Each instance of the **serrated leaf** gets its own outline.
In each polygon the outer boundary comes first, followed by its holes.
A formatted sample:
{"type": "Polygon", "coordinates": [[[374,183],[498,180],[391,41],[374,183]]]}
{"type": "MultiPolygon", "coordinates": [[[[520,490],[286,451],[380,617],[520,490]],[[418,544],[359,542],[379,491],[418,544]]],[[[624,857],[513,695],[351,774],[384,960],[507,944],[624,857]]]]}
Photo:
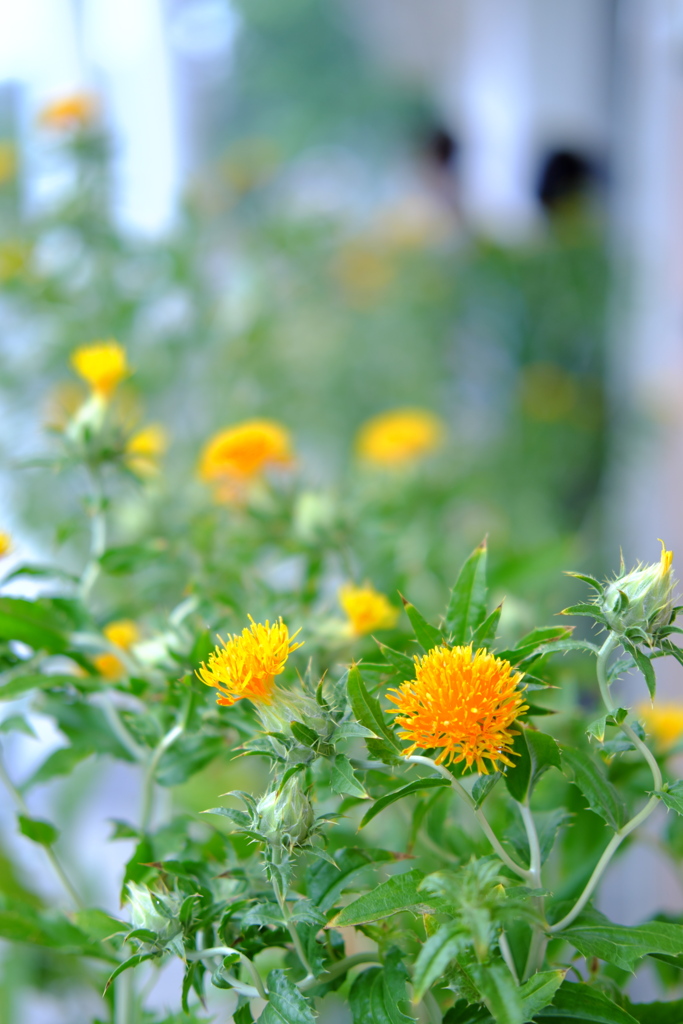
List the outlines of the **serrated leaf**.
{"type": "Polygon", "coordinates": [[[427,621],[413,604],[404,600],[405,610],[409,618],[418,642],[426,652],[435,647],[441,646],[443,642],[443,637],[441,631],[429,623],[427,621]]]}
{"type": "Polygon", "coordinates": [[[332,790],[339,795],[346,794],[365,799],[370,799],[368,794],[356,776],[349,760],[344,754],[337,754],[332,765],[330,782],[332,790]]]}
{"type": "Polygon", "coordinates": [[[236,809],[220,807],[216,807],[200,812],[203,814],[212,814],[226,817],[240,828],[248,829],[251,825],[251,817],[245,812],[236,809]]]}
{"type": "Polygon", "coordinates": [[[571,571],[566,571],[565,575],[582,580],[594,589],[601,594],[604,588],[602,583],[593,577],[588,575],[571,571]]]}
{"type": "Polygon", "coordinates": [[[344,908],[330,923],[334,927],[364,924],[379,920],[401,911],[414,909],[429,903],[428,896],[418,891],[418,886],[424,877],[423,872],[413,869],[404,874],[392,877],[344,908]]]}
{"type": "Polygon", "coordinates": [[[525,727],[521,727],[514,740],[513,749],[519,756],[514,758],[514,767],[508,769],[504,776],[509,793],[519,802],[523,802],[530,796],[537,781],[550,766],[560,768],[560,752],[556,740],[547,734],[525,727]]]}
{"type": "Polygon", "coordinates": [[[356,719],[379,738],[387,742],[398,751],[400,749],[400,745],[388,724],[386,715],[383,711],[377,699],[370,694],[364,684],[358,668],[354,666],[348,673],[348,695],[356,719]]]}
{"type": "Polygon", "coordinates": [[[574,748],[563,746],[561,750],[561,761],[563,774],[576,784],[586,799],[591,810],[598,814],[616,831],[626,822],[626,809],[619,793],[605,776],[601,768],[590,756],[574,748]]]}
{"type": "Polygon", "coordinates": [[[502,601],[477,627],[472,634],[472,643],[473,649],[488,648],[495,642],[496,637],[503,606],[502,601]]]}
{"type": "Polygon", "coordinates": [[[129,927],[128,923],[119,920],[96,908],[88,908],[74,912],[73,916],[75,924],[90,938],[96,941],[102,941],[115,934],[127,932],[129,927]]]}
{"type": "Polygon", "coordinates": [[[474,784],[471,794],[475,804],[475,808],[479,808],[490,792],[499,781],[502,776],[502,772],[496,772],[488,775],[480,775],[474,784]]]}
{"type": "Polygon", "coordinates": [[[414,990],[413,999],[415,1003],[419,1002],[434,983],[444,975],[449,964],[468,943],[468,936],[459,922],[450,922],[441,927],[422,944],[413,972],[413,986],[414,990]]]}
{"type": "Polygon", "coordinates": [[[672,809],[683,816],[683,780],[678,780],[671,784],[666,784],[663,790],[658,792],[657,794],[668,808],[672,809]]]}
{"type": "Polygon", "coordinates": [[[306,891],[309,898],[324,911],[328,911],[334,905],[341,894],[359,872],[371,865],[395,861],[395,854],[384,850],[372,848],[343,848],[335,851],[335,865],[320,861],[308,869],[306,876],[306,891]]]}
{"type": "Polygon", "coordinates": [[[401,1007],[406,998],[406,982],[407,972],[401,960],[400,951],[393,946],[386,956],[384,968],[375,967],[362,972],[354,981],[349,994],[349,1002],[354,1024],[414,1024],[414,1018],[405,1014],[401,1007]]]}
{"type": "Polygon", "coordinates": [[[315,1018],[310,1005],[304,996],[289,978],[284,970],[276,969],[269,972],[267,981],[268,993],[268,1003],[259,1018],[259,1024],[315,1024],[315,1018]]]}
{"type": "Polygon", "coordinates": [[[447,1011],[443,1019],[443,1024],[496,1024],[486,1008],[478,1004],[473,1004],[469,1003],[464,999],[459,999],[451,1009],[447,1011]]]}
{"type": "Polygon", "coordinates": [[[104,989],[105,994],[114,980],[122,973],[127,970],[135,967],[143,962],[161,956],[160,952],[151,952],[153,953],[135,954],[127,959],[116,968],[109,977],[104,989]]]}
{"type": "Polygon", "coordinates": [[[318,743],[321,737],[316,732],[309,727],[297,721],[290,721],[290,727],[293,735],[303,746],[310,747],[315,747],[318,743]]]}
{"type": "Polygon", "coordinates": [[[486,618],[486,604],[487,594],[486,573],[487,549],[485,539],[467,558],[453,587],[444,621],[444,628],[448,633],[453,644],[460,645],[469,643],[476,628],[480,626],[486,618]]]}
{"type": "Polygon", "coordinates": [[[19,830],[24,836],[41,845],[50,846],[58,839],[60,833],[58,829],[49,822],[28,817],[20,814],[18,816],[19,830]]]}
{"type": "Polygon", "coordinates": [[[410,679],[414,677],[415,666],[411,657],[402,652],[396,651],[380,641],[376,641],[382,654],[390,665],[394,668],[403,679],[410,679]]]}
{"type": "Polygon", "coordinates": [[[566,615],[589,616],[603,621],[603,617],[597,605],[591,604],[576,604],[563,609],[559,614],[566,615]]]}
{"type": "Polygon", "coordinates": [[[439,788],[450,788],[450,783],[444,778],[427,778],[417,780],[405,786],[386,794],[375,801],[373,805],[366,813],[360,823],[359,830],[366,825],[384,809],[400,799],[418,792],[422,792],[439,788]]]}
{"type": "Polygon", "coordinates": [[[498,1024],[524,1024],[524,1017],[522,1008],[520,991],[507,965],[501,961],[494,961],[488,965],[473,964],[468,967],[468,971],[490,1012],[498,1024]]]}
{"type": "Polygon", "coordinates": [[[627,648],[632,655],[637,666],[645,678],[651,700],[655,698],[656,692],[656,675],[649,657],[635,645],[629,644],[627,648]]]}
{"type": "Polygon", "coordinates": [[[633,971],[634,965],[645,956],[652,953],[658,953],[676,956],[683,954],[683,925],[655,921],[636,926],[625,926],[614,924],[595,911],[580,918],[561,933],[563,938],[570,942],[585,957],[595,956],[627,971],[633,971]]]}
{"type": "Polygon", "coordinates": [[[618,1006],[603,993],[582,983],[572,983],[565,981],[559,988],[551,1005],[538,1013],[535,1019],[536,1024],[638,1024],[634,1017],[618,1006]]]}
{"type": "Polygon", "coordinates": [[[534,975],[519,988],[523,1017],[525,1021],[529,1020],[551,1003],[557,990],[565,978],[566,970],[541,971],[534,975]]]}

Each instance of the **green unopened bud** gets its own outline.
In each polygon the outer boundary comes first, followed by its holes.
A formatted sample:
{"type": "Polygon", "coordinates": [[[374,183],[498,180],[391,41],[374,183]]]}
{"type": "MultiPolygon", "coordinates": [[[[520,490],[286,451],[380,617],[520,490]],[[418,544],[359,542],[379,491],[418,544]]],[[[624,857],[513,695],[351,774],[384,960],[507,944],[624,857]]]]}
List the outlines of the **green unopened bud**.
{"type": "Polygon", "coordinates": [[[256,807],[259,817],[258,830],[271,845],[291,848],[304,845],[311,835],[315,821],[315,815],[311,801],[303,789],[299,777],[295,776],[286,782],[280,791],[275,790],[263,796],[256,807]]]}
{"type": "Polygon", "coordinates": [[[131,919],[135,928],[144,928],[156,933],[161,943],[168,944],[180,933],[182,928],[179,918],[180,900],[172,894],[160,895],[152,892],[147,888],[130,881],[127,885],[128,900],[131,910],[131,919]]]}
{"type": "Polygon", "coordinates": [[[662,541],[661,561],[644,567],[638,566],[629,573],[624,573],[606,586],[599,603],[609,628],[618,633],[623,633],[630,629],[639,629],[650,636],[660,628],[669,624],[672,616],[675,583],[672,573],[673,552],[667,551],[662,541]]]}

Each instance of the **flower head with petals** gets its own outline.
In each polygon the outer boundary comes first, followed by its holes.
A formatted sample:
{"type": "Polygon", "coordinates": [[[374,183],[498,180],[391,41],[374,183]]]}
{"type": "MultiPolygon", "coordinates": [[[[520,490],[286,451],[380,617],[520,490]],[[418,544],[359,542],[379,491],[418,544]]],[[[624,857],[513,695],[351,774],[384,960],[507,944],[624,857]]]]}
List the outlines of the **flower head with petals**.
{"type": "Polygon", "coordinates": [[[429,410],[405,408],[392,410],[376,416],[366,422],[359,432],[357,439],[357,452],[363,460],[374,465],[389,468],[400,468],[418,461],[434,451],[439,445],[445,432],[443,422],[429,410]]]}
{"type": "Polygon", "coordinates": [[[523,673],[514,672],[509,663],[482,649],[473,654],[472,646],[436,647],[422,657],[415,656],[415,679],[403,683],[399,689],[389,691],[386,696],[397,706],[388,713],[395,714],[400,737],[412,744],[403,753],[407,757],[417,749],[440,749],[435,763],[451,763],[464,762],[469,769],[474,763],[481,774],[490,774],[486,761],[498,772],[503,764],[511,766],[512,738],[516,733],[511,728],[518,717],[527,709],[519,686],[523,673]]]}
{"type": "Polygon", "coordinates": [[[106,340],[79,347],[72,353],[71,362],[77,374],[89,384],[93,392],[105,399],[110,398],[120,382],[129,375],[125,349],[114,340],[106,340]]]}
{"type": "Polygon", "coordinates": [[[209,655],[208,663],[203,663],[196,674],[205,685],[213,687],[219,691],[218,704],[229,706],[244,698],[268,705],[272,703],[274,691],[274,677],[283,672],[290,653],[303,645],[294,642],[299,630],[291,636],[281,618],[271,625],[268,621],[264,624],[254,622],[249,616],[251,624],[249,628],[244,628],[241,634],[231,635],[209,655]]]}
{"type": "Polygon", "coordinates": [[[202,453],[199,466],[199,476],[203,481],[228,486],[228,494],[231,485],[240,485],[261,475],[266,469],[278,466],[289,466],[292,462],[291,440],[288,431],[277,422],[264,419],[254,419],[237,424],[218,433],[208,441],[202,453]]]}
{"type": "Polygon", "coordinates": [[[369,584],[359,587],[352,584],[344,584],[339,591],[339,603],[348,617],[351,630],[357,636],[369,633],[376,629],[393,627],[400,613],[398,609],[392,606],[385,595],[377,591],[369,584]]]}
{"type": "Polygon", "coordinates": [[[41,110],[39,119],[42,126],[57,131],[71,131],[88,126],[96,120],[99,110],[99,103],[94,95],[84,92],[77,92],[53,101],[48,104],[41,110]]]}

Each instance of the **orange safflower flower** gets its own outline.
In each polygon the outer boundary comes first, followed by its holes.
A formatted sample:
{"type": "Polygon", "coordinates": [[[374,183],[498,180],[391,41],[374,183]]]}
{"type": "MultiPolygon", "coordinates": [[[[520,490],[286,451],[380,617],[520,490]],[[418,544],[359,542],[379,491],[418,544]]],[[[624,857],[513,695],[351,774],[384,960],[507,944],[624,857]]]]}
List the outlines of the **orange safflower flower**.
{"type": "Polygon", "coordinates": [[[434,451],[439,445],[445,432],[443,422],[436,416],[427,410],[406,408],[393,410],[376,416],[365,423],[358,433],[356,445],[358,453],[363,460],[378,466],[393,468],[400,467],[413,463],[434,451]]]}
{"type": "Polygon", "coordinates": [[[218,689],[221,695],[216,699],[219,705],[230,706],[240,699],[246,698],[268,705],[272,703],[274,692],[274,677],[283,672],[290,653],[303,645],[294,642],[299,630],[290,637],[288,629],[281,619],[271,625],[267,620],[265,624],[256,623],[249,615],[251,626],[243,629],[241,635],[229,635],[227,643],[221,639],[222,647],[217,646],[209,656],[208,665],[204,661],[196,674],[204,684],[218,689]]]}
{"type": "Polygon", "coordinates": [[[78,92],[49,103],[40,111],[39,120],[44,127],[59,131],[69,131],[79,128],[81,129],[94,122],[98,114],[99,106],[97,99],[92,95],[85,92],[78,92]]]}
{"type": "Polygon", "coordinates": [[[357,635],[361,635],[369,633],[376,629],[393,627],[400,613],[398,609],[392,606],[385,595],[377,591],[369,583],[362,587],[358,587],[351,584],[344,584],[339,591],[339,598],[340,604],[349,619],[352,632],[357,635]]]}
{"type": "Polygon", "coordinates": [[[202,453],[199,469],[200,478],[207,482],[218,482],[229,480],[244,481],[258,476],[268,467],[277,465],[286,466],[292,463],[291,442],[288,431],[277,422],[264,419],[254,419],[237,424],[218,433],[207,443],[202,453]]]}
{"type": "Polygon", "coordinates": [[[78,348],[71,354],[71,362],[77,374],[89,384],[93,392],[105,399],[110,398],[120,382],[129,375],[125,349],[113,340],[95,342],[78,348]]]}
{"type": "Polygon", "coordinates": [[[390,690],[385,696],[398,706],[388,712],[397,715],[396,721],[401,729],[399,737],[412,743],[403,753],[407,757],[417,749],[442,749],[435,759],[437,764],[465,762],[468,769],[475,762],[479,773],[490,774],[484,761],[489,761],[495,771],[501,770],[501,764],[512,766],[510,758],[512,737],[517,734],[510,727],[527,708],[518,685],[524,674],[512,670],[511,664],[482,649],[473,654],[471,645],[449,648],[444,646],[432,649],[424,657],[415,656],[415,680],[405,681],[398,690],[390,690]]]}

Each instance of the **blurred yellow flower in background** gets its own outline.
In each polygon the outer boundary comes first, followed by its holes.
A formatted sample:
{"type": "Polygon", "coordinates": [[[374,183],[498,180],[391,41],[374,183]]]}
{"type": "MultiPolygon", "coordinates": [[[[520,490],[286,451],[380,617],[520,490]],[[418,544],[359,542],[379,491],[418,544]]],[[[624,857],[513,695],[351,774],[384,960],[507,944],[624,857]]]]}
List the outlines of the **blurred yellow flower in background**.
{"type": "Polygon", "coordinates": [[[501,770],[499,762],[511,767],[512,737],[517,734],[509,729],[518,717],[527,710],[522,691],[518,689],[524,673],[513,671],[510,663],[482,649],[473,654],[471,645],[450,648],[443,646],[430,650],[424,657],[415,656],[415,680],[405,681],[399,689],[392,689],[385,696],[398,707],[387,712],[395,715],[401,738],[412,743],[403,753],[407,757],[418,748],[425,749],[442,748],[435,760],[437,764],[464,762],[469,769],[474,763],[481,774],[490,774],[484,761],[489,761],[495,771],[501,770]]]}
{"type": "Polygon", "coordinates": [[[444,437],[445,425],[441,419],[427,410],[415,408],[405,408],[392,410],[378,415],[367,421],[358,432],[356,444],[357,451],[361,458],[378,466],[391,467],[401,467],[414,462],[436,450],[444,437]]]}
{"type": "Polygon", "coordinates": [[[125,452],[126,462],[130,469],[140,476],[151,476],[159,472],[159,460],[166,450],[168,445],[167,433],[162,426],[157,424],[151,424],[138,431],[130,437],[126,445],[125,452]]]}
{"type": "Polygon", "coordinates": [[[0,144],[0,185],[12,180],[16,175],[18,161],[15,147],[10,141],[2,141],[0,144]]]}
{"type": "Polygon", "coordinates": [[[385,291],[395,275],[394,267],[385,253],[375,246],[354,242],[346,245],[340,249],[333,266],[333,275],[351,303],[363,306],[376,301],[385,291]]]}
{"type": "MultiPolygon", "coordinates": [[[[113,621],[103,628],[103,634],[112,645],[119,648],[123,651],[128,651],[140,638],[140,632],[136,623],[131,620],[125,619],[113,621]]],[[[122,678],[126,673],[125,666],[119,657],[112,652],[105,652],[92,659],[99,674],[106,679],[115,680],[122,678]]]]}
{"type": "Polygon", "coordinates": [[[229,635],[227,643],[221,639],[222,648],[218,645],[209,656],[208,665],[203,662],[196,674],[204,684],[218,689],[221,695],[216,699],[219,705],[230,706],[240,699],[246,698],[269,705],[273,701],[274,677],[283,672],[290,653],[302,646],[302,642],[294,643],[300,629],[290,637],[288,629],[281,618],[271,626],[268,620],[265,624],[255,623],[250,615],[250,628],[244,628],[241,635],[229,635]]]}
{"type": "Polygon", "coordinates": [[[71,362],[75,370],[90,386],[93,392],[105,399],[109,399],[117,387],[129,374],[125,349],[114,340],[106,340],[79,347],[71,354],[71,362]]]}
{"type": "Polygon", "coordinates": [[[18,239],[8,239],[0,244],[0,281],[6,281],[21,277],[27,269],[31,255],[31,249],[26,241],[18,239]]]}
{"type": "Polygon", "coordinates": [[[0,558],[7,556],[12,551],[13,545],[11,535],[4,531],[0,531],[0,558]]]}
{"type": "Polygon", "coordinates": [[[58,131],[69,131],[79,128],[84,128],[96,120],[99,110],[99,103],[94,95],[84,92],[77,92],[53,101],[45,105],[40,112],[39,121],[42,126],[58,131]]]}
{"type": "Polygon", "coordinates": [[[277,422],[264,419],[254,419],[237,424],[214,435],[205,446],[200,459],[199,474],[202,480],[209,483],[240,484],[260,476],[266,469],[277,466],[289,466],[293,461],[290,436],[287,430],[277,422]]]}
{"type": "Polygon", "coordinates": [[[361,635],[369,633],[376,629],[389,628],[393,627],[399,616],[400,610],[392,606],[385,595],[377,591],[369,584],[359,587],[352,584],[344,584],[339,591],[339,603],[348,617],[352,632],[356,635],[361,635]]]}
{"type": "Polygon", "coordinates": [[[644,722],[647,732],[652,736],[659,747],[665,749],[672,747],[683,737],[683,704],[674,702],[662,702],[655,706],[644,703],[637,706],[637,712],[644,722]]]}

